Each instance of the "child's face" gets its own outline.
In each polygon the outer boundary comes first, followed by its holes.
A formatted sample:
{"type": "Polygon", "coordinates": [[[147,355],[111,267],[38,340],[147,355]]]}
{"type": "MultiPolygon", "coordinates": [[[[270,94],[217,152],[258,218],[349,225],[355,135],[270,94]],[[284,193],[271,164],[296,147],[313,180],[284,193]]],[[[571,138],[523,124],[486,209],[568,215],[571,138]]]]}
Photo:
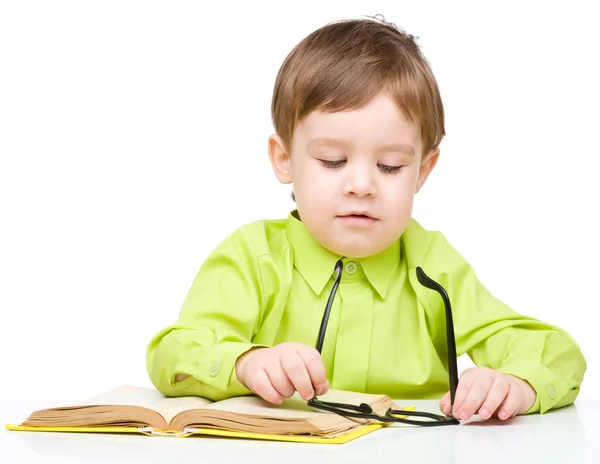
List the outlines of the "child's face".
{"type": "Polygon", "coordinates": [[[335,113],[313,112],[296,126],[290,153],[286,153],[280,138],[275,135],[269,139],[269,152],[276,175],[282,183],[292,183],[298,211],[301,219],[312,236],[325,247],[342,256],[358,258],[375,254],[389,247],[404,232],[412,213],[414,194],[418,192],[437,160],[439,152],[430,153],[423,161],[421,157],[422,147],[418,128],[405,120],[388,94],[380,94],[361,109],[335,113]]]}

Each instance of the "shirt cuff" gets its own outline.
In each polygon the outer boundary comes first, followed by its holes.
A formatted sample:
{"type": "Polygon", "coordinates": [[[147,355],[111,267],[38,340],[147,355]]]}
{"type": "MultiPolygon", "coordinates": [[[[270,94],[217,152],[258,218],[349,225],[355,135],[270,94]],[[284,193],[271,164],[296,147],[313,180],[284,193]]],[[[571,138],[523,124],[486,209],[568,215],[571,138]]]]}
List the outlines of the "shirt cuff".
{"type": "Polygon", "coordinates": [[[268,347],[263,345],[239,342],[225,342],[214,346],[208,353],[205,352],[203,357],[195,359],[188,357],[179,361],[175,367],[173,373],[184,373],[191,376],[180,382],[175,382],[175,375],[171,380],[171,385],[178,389],[184,390],[188,388],[195,390],[201,390],[204,384],[207,388],[208,396],[215,400],[236,396],[252,394],[253,393],[238,380],[235,370],[235,364],[239,356],[251,349],[257,347],[268,347]]]}
{"type": "Polygon", "coordinates": [[[536,399],[534,404],[525,414],[538,413],[544,413],[551,409],[564,397],[569,393],[569,389],[561,379],[556,374],[546,367],[538,363],[523,360],[519,360],[507,364],[496,370],[505,374],[510,374],[528,382],[532,386],[536,393],[536,399]]]}

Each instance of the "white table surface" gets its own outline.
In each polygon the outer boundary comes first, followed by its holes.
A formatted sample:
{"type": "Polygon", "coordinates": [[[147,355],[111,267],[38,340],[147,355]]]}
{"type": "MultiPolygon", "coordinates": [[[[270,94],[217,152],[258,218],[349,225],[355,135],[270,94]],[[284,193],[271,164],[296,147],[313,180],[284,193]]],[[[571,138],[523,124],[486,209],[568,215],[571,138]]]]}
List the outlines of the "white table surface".
{"type": "MultiPolygon", "coordinates": [[[[20,423],[34,410],[57,404],[0,399],[0,463],[132,463],[238,463],[341,463],[356,462],[377,464],[386,462],[401,463],[477,463],[555,463],[600,464],[600,401],[577,401],[574,405],[542,415],[521,416],[504,423],[496,419],[482,421],[477,417],[459,425],[427,428],[396,425],[384,428],[345,444],[305,444],[211,437],[167,438],[132,435],[123,435],[8,431],[3,426],[8,423],[20,423]]],[[[403,401],[397,403],[404,405],[412,404],[423,410],[438,412],[437,401],[403,401]]]]}

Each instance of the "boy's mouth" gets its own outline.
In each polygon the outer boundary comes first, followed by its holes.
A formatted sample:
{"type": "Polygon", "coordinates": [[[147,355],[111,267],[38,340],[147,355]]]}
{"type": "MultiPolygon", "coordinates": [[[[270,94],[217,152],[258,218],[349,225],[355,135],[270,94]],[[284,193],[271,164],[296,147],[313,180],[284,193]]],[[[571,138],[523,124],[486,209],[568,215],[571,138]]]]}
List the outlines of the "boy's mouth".
{"type": "Polygon", "coordinates": [[[368,213],[366,212],[351,212],[351,213],[339,215],[339,217],[346,217],[372,219],[376,219],[368,213]]]}
{"type": "Polygon", "coordinates": [[[353,227],[360,227],[358,228],[370,227],[376,223],[379,219],[372,217],[368,212],[352,212],[350,213],[337,216],[347,225],[353,227]]]}

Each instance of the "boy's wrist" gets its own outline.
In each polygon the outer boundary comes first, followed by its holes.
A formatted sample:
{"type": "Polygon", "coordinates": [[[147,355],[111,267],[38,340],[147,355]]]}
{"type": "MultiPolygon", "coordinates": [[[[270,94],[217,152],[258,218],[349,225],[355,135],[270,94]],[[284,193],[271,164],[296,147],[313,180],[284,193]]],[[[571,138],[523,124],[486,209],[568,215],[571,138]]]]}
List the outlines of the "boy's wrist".
{"type": "Polygon", "coordinates": [[[529,382],[521,378],[511,374],[507,374],[513,377],[522,393],[522,397],[523,399],[521,407],[518,414],[524,414],[532,408],[536,401],[537,397],[537,393],[529,382]]]}
{"type": "Polygon", "coordinates": [[[254,352],[261,349],[267,348],[262,346],[257,346],[250,349],[241,354],[237,359],[234,366],[235,374],[238,380],[243,386],[247,388],[244,378],[245,367],[254,352]]]}

